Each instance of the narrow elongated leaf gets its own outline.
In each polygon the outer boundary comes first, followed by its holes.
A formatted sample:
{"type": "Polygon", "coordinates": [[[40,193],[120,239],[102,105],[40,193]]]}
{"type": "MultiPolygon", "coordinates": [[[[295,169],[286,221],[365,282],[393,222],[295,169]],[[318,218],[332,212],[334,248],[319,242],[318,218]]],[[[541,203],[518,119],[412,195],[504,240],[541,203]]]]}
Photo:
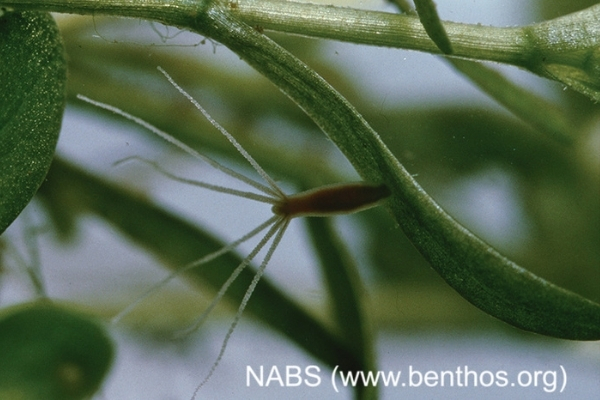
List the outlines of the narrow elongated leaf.
{"type": "Polygon", "coordinates": [[[320,127],[338,146],[365,180],[388,185],[392,195],[387,203],[396,220],[413,243],[447,283],[466,299],[485,312],[521,329],[559,338],[578,340],[600,340],[600,305],[555,285],[531,273],[500,254],[453,219],[424,191],[394,156],[364,119],[345,99],[317,74],[292,55],[262,35],[224,13],[209,13],[205,20],[199,18],[196,30],[223,43],[268,78],[307,112],[320,127]]]}
{"type": "Polygon", "coordinates": [[[8,13],[0,16],[0,233],[4,231],[28,203],[44,179],[52,159],[59,133],[65,103],[66,69],[62,44],[56,24],[49,14],[28,12],[24,13],[8,13]]]}
{"type": "Polygon", "coordinates": [[[450,54],[453,52],[451,43],[448,37],[441,21],[437,13],[436,7],[434,2],[430,0],[415,0],[416,9],[420,20],[425,30],[429,36],[443,53],[450,54]]]}
{"type": "Polygon", "coordinates": [[[73,400],[87,398],[96,391],[109,368],[113,355],[113,346],[103,328],[92,319],[86,316],[48,302],[42,301],[15,307],[4,311],[0,316],[0,398],[8,400],[73,400]]]}
{"type": "MultiPolygon", "coordinates": [[[[335,232],[329,219],[309,217],[306,220],[312,242],[321,264],[321,269],[330,299],[333,317],[339,334],[347,344],[353,348],[354,353],[360,356],[362,367],[368,370],[376,370],[374,351],[374,343],[366,311],[364,288],[361,281],[357,268],[351,255],[335,232]]],[[[377,386],[367,386],[355,388],[361,392],[362,398],[377,398],[377,386]]]]}

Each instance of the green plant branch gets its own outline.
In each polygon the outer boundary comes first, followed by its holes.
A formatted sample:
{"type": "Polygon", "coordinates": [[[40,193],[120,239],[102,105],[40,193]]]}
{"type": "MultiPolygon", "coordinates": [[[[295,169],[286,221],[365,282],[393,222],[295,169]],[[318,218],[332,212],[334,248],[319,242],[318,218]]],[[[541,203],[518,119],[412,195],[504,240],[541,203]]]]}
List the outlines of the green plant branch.
{"type": "MultiPolygon", "coordinates": [[[[448,37],[440,36],[439,40],[445,50],[451,45],[452,55],[461,58],[505,63],[521,67],[542,76],[564,83],[595,100],[600,102],[600,4],[587,9],[552,20],[517,28],[502,28],[443,21],[443,28],[448,37]]],[[[251,26],[283,32],[365,44],[423,51],[433,53],[441,53],[437,45],[431,40],[419,19],[411,15],[403,15],[276,0],[238,0],[230,12],[251,26]]],[[[442,25],[438,24],[437,29],[431,28],[439,33],[442,25]]]]}
{"type": "MultiPolygon", "coordinates": [[[[31,10],[94,15],[98,14],[147,19],[186,29],[193,27],[203,30],[193,22],[209,10],[216,7],[255,28],[370,45],[409,49],[439,54],[439,48],[430,38],[418,17],[414,16],[279,0],[71,0],[0,0],[0,7],[6,10],[31,10]]],[[[439,37],[445,42],[452,43],[452,55],[461,58],[504,63],[521,67],[544,77],[561,82],[595,100],[600,102],[600,4],[581,11],[548,21],[521,27],[503,28],[451,22],[442,22],[447,38],[439,37]]]]}
{"type": "MultiPolygon", "coordinates": [[[[439,49],[431,40],[417,17],[390,13],[279,0],[247,0],[225,1],[205,0],[199,1],[181,0],[5,0],[0,2],[4,8],[82,14],[103,14],[148,19],[184,28],[192,26],[191,21],[204,10],[220,4],[224,12],[228,12],[248,25],[276,31],[374,45],[417,50],[439,54],[439,49]]],[[[455,56],[513,64],[535,70],[539,62],[549,60],[571,64],[576,60],[568,52],[595,48],[600,41],[597,34],[600,29],[600,5],[554,20],[519,28],[503,28],[451,22],[444,22],[444,27],[452,44],[455,56]]]]}
{"type": "Polygon", "coordinates": [[[179,0],[66,0],[9,0],[0,2],[0,6],[6,11],[39,11],[86,15],[110,15],[153,20],[158,21],[169,21],[169,24],[176,26],[185,26],[198,7],[206,3],[206,1],[179,0]]]}

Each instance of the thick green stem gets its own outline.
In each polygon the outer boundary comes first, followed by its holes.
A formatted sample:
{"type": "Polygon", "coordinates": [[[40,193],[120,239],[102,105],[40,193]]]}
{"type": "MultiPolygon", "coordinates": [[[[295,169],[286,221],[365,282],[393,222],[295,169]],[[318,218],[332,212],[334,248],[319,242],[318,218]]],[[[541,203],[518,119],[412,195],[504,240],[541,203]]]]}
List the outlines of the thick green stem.
{"type": "MultiPolygon", "coordinates": [[[[363,44],[417,50],[433,53],[440,53],[438,47],[430,38],[417,17],[413,16],[330,6],[316,6],[312,4],[291,2],[283,2],[279,0],[240,0],[231,13],[251,26],[259,26],[265,29],[363,44]]],[[[454,54],[458,56],[515,64],[522,64],[522,54],[526,54],[526,43],[521,39],[521,28],[501,28],[448,22],[443,23],[454,46],[454,54]]]]}
{"type": "MultiPolygon", "coordinates": [[[[153,20],[184,28],[194,27],[193,21],[207,9],[216,5],[236,19],[256,28],[364,44],[416,50],[433,53],[440,53],[438,48],[429,37],[418,18],[414,16],[279,0],[44,0],[0,0],[0,7],[7,9],[31,10],[83,14],[105,14],[153,20]]],[[[518,28],[502,28],[450,22],[444,22],[443,26],[452,45],[453,56],[478,60],[499,62],[520,66],[545,77],[560,81],[600,102],[600,33],[600,4],[587,9],[553,20],[518,28]]]]}
{"type": "MultiPolygon", "coordinates": [[[[439,49],[430,39],[418,18],[406,15],[279,0],[237,0],[222,3],[228,8],[232,16],[250,25],[270,30],[365,44],[417,50],[439,54],[439,49]]],[[[83,14],[107,14],[154,20],[185,28],[200,10],[216,2],[208,0],[195,1],[187,0],[6,0],[0,2],[3,6],[18,9],[83,14]]],[[[528,42],[524,37],[522,28],[501,28],[446,22],[445,27],[454,47],[454,54],[458,56],[522,65],[525,61],[522,56],[528,53],[528,42]]]]}
{"type": "Polygon", "coordinates": [[[206,5],[208,1],[180,0],[9,0],[5,1],[0,0],[0,7],[10,11],[14,10],[21,11],[40,11],[87,15],[111,15],[152,20],[175,26],[182,27],[188,26],[199,10],[206,5]]]}

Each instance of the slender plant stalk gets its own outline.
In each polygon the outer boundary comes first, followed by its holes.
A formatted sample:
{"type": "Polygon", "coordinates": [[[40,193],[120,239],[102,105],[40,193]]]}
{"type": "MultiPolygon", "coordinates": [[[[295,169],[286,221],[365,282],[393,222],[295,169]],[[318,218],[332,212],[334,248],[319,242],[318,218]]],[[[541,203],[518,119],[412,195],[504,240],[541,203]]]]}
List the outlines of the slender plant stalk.
{"type": "MultiPolygon", "coordinates": [[[[414,16],[280,0],[244,0],[226,1],[204,0],[198,1],[182,0],[5,0],[0,2],[1,6],[22,10],[33,10],[93,15],[97,14],[114,15],[153,20],[184,28],[194,26],[193,20],[207,9],[219,4],[224,5],[223,9],[249,25],[271,30],[372,45],[411,49],[435,53],[441,52],[429,37],[419,19],[414,16]]],[[[551,29],[550,25],[538,24],[540,29],[504,28],[449,22],[443,23],[456,56],[508,63],[518,65],[526,65],[530,57],[534,42],[543,38],[535,32],[551,29]]],[[[595,7],[580,19],[582,23],[589,23],[600,14],[600,7],[595,7]]],[[[548,39],[547,48],[552,45],[548,39]]],[[[593,28],[598,29],[599,21],[593,28]]]]}

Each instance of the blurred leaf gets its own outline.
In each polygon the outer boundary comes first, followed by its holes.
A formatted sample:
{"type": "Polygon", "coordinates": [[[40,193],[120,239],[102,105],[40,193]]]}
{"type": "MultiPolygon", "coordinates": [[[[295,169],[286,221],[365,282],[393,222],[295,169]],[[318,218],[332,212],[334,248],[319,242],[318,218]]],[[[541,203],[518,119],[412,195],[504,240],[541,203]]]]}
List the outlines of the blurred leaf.
{"type": "Polygon", "coordinates": [[[87,316],[50,303],[45,300],[5,309],[0,315],[0,398],[4,400],[73,400],[87,398],[98,389],[110,366],[113,356],[113,346],[104,329],[94,320],[87,316]]]}
{"type": "MultiPolygon", "coordinates": [[[[48,176],[48,183],[39,190],[43,201],[58,204],[74,213],[92,213],[112,224],[127,236],[162,259],[169,268],[176,269],[222,248],[224,244],[200,229],[139,197],[57,159],[53,164],[48,176]]],[[[262,323],[277,331],[332,368],[337,365],[344,370],[361,369],[361,356],[300,306],[263,277],[257,286],[246,308],[249,313],[260,319],[262,323]]],[[[192,282],[205,287],[207,283],[217,291],[242,261],[240,257],[230,252],[205,265],[182,274],[192,282]]],[[[234,304],[239,304],[255,274],[255,270],[248,266],[230,286],[225,297],[234,304]]]]}
{"type": "Polygon", "coordinates": [[[567,1],[545,0],[535,0],[534,2],[538,12],[544,20],[551,19],[593,6],[599,2],[596,0],[573,0],[567,1]]]}
{"type": "MultiPolygon", "coordinates": [[[[542,98],[510,81],[498,72],[479,62],[450,57],[443,59],[468,78],[483,91],[498,102],[523,120],[559,141],[566,144],[571,144],[573,140],[573,122],[568,119],[559,108],[542,98]]],[[[452,50],[450,41],[446,34],[433,2],[426,0],[415,0],[420,19],[429,35],[443,53],[451,54],[452,50]]],[[[413,10],[404,4],[392,0],[401,11],[409,13],[413,10]]]]}
{"type": "MultiPolygon", "coordinates": [[[[351,347],[356,354],[360,356],[361,364],[365,370],[376,370],[375,347],[369,319],[367,313],[365,289],[358,273],[357,267],[349,251],[335,232],[329,218],[310,217],[306,220],[313,246],[320,260],[322,272],[331,304],[332,312],[332,318],[336,323],[337,331],[347,345],[351,347]]],[[[365,391],[364,398],[376,398],[377,387],[360,388],[365,391]]]]}
{"type": "Polygon", "coordinates": [[[0,233],[6,229],[28,203],[44,179],[52,159],[59,133],[65,101],[66,65],[64,58],[62,42],[56,25],[50,14],[32,13],[9,13],[0,16],[0,171],[0,233]]]}
{"type": "Polygon", "coordinates": [[[574,137],[573,122],[565,116],[562,110],[545,99],[515,84],[498,72],[483,64],[476,62],[465,60],[448,58],[447,61],[457,70],[466,76],[483,91],[524,121],[563,144],[572,144],[574,137]]]}
{"type": "MultiPolygon", "coordinates": [[[[175,51],[170,47],[149,47],[127,44],[115,45],[106,41],[90,39],[95,32],[91,29],[80,28],[75,24],[61,26],[69,56],[69,97],[79,93],[125,110],[156,126],[202,152],[237,161],[239,155],[190,103],[183,100],[156,69],[159,65],[170,73],[178,83],[197,98],[230,132],[234,132],[238,141],[250,152],[264,168],[275,176],[315,184],[340,182],[340,174],[336,164],[327,159],[328,153],[336,148],[321,136],[311,120],[292,102],[282,97],[280,92],[267,80],[256,74],[215,67],[211,62],[211,57],[202,58],[175,51]],[[285,140],[277,140],[287,135],[292,138],[293,146],[284,146],[285,140]],[[150,80],[153,84],[140,84],[141,79],[150,80]]],[[[365,100],[354,91],[352,79],[341,76],[343,72],[316,59],[310,64],[352,96],[353,100],[365,100]]],[[[286,45],[302,53],[314,48],[318,54],[317,40],[295,37],[284,37],[286,45]]],[[[117,23],[101,19],[95,23],[98,30],[119,29],[126,30],[122,20],[117,23]]],[[[144,131],[133,129],[151,140],[156,140],[155,136],[144,131]]],[[[161,139],[157,144],[166,145],[161,139]]]]}

